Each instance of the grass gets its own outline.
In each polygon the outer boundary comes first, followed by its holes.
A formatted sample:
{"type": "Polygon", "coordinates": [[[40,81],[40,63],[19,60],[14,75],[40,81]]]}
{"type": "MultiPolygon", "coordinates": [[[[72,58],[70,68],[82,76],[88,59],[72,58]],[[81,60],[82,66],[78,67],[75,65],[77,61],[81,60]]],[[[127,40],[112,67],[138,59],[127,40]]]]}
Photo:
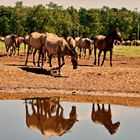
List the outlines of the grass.
{"type": "MultiPolygon", "coordinates": [[[[0,51],[4,51],[5,50],[5,46],[4,42],[1,42],[0,40],[0,51]]],[[[24,51],[24,44],[22,43],[20,47],[20,51],[24,51]]]]}
{"type": "Polygon", "coordinates": [[[131,57],[140,57],[140,46],[123,46],[119,45],[121,46],[115,46],[113,50],[113,54],[116,55],[126,56],[131,57]]]}
{"type": "MultiPolygon", "coordinates": [[[[130,57],[140,57],[140,46],[124,46],[118,45],[120,46],[114,46],[113,53],[113,55],[127,56],[130,57]]],[[[5,46],[3,42],[0,42],[0,50],[5,50],[5,46]]],[[[24,46],[22,42],[20,49],[20,51],[24,51],[24,46]]]]}

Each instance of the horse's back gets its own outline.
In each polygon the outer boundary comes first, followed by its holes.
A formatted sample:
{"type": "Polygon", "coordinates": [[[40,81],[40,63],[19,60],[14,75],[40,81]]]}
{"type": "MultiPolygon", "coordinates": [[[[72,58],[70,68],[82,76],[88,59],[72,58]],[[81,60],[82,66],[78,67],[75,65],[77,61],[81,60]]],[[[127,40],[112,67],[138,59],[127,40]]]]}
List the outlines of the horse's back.
{"type": "Polygon", "coordinates": [[[29,45],[32,47],[36,49],[40,49],[43,45],[44,43],[45,45],[45,34],[43,33],[34,32],[32,33],[31,34],[29,38],[29,45]]]}
{"type": "Polygon", "coordinates": [[[12,45],[13,41],[12,40],[11,35],[7,35],[6,37],[5,35],[5,39],[4,42],[5,40],[5,45],[9,46],[12,45]]]}
{"type": "Polygon", "coordinates": [[[94,47],[100,49],[98,50],[103,50],[104,48],[104,41],[106,36],[102,35],[97,35],[94,40],[94,47]]]}
{"type": "Polygon", "coordinates": [[[66,41],[63,37],[59,37],[55,34],[51,33],[48,33],[47,36],[47,44],[45,46],[50,54],[55,55],[57,55],[59,53],[60,54],[64,52],[65,46],[69,46],[68,45],[66,41]]]}

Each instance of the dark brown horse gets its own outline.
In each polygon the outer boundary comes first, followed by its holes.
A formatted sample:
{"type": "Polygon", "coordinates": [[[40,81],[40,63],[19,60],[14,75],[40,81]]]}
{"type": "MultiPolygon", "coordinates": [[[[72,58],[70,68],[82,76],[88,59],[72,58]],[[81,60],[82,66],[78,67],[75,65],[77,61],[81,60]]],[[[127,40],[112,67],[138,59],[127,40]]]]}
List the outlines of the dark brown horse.
{"type": "Polygon", "coordinates": [[[104,61],[106,57],[106,52],[109,51],[110,51],[110,66],[112,66],[112,56],[113,44],[114,40],[118,40],[122,42],[122,39],[121,34],[118,29],[114,29],[113,31],[106,36],[100,35],[96,36],[94,40],[94,65],[96,65],[96,53],[97,47],[99,51],[98,58],[98,67],[100,64],[100,56],[103,50],[104,51],[103,62],[102,60],[101,67],[104,63],[104,61]]]}
{"type": "Polygon", "coordinates": [[[111,135],[115,133],[116,133],[116,130],[117,132],[119,125],[120,127],[120,122],[113,123],[112,120],[111,108],[109,104],[108,106],[108,110],[107,108],[106,110],[103,103],[101,108],[99,104],[97,104],[97,110],[95,110],[95,106],[93,102],[91,117],[92,121],[96,123],[97,124],[105,125],[103,126],[109,131],[111,135]]]}

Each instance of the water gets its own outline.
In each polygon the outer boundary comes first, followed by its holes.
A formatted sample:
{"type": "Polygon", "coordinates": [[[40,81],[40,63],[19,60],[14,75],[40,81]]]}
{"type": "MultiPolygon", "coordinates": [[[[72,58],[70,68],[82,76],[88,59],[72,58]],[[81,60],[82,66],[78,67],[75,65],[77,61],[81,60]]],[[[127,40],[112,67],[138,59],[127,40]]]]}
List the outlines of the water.
{"type": "MultiPolygon", "coordinates": [[[[42,100],[40,103],[40,100],[36,101],[35,99],[33,102],[33,107],[31,106],[31,100],[27,100],[27,103],[23,100],[17,100],[13,101],[9,100],[7,101],[0,100],[0,134],[1,140],[45,140],[47,139],[52,140],[99,140],[134,140],[139,139],[140,135],[140,108],[130,107],[115,105],[110,105],[112,117],[112,122],[110,117],[109,112],[101,110],[96,113],[97,108],[97,104],[94,104],[95,109],[94,116],[94,122],[91,118],[91,114],[93,105],[92,103],[86,103],[64,102],[60,102],[58,107],[58,104],[54,105],[51,100],[51,105],[47,103],[50,100],[42,100]],[[66,133],[62,132],[57,128],[64,128],[64,127],[68,129],[66,133]],[[33,108],[34,108],[37,115],[32,115],[33,113],[33,108]],[[101,124],[101,119],[103,122],[105,125],[101,124]],[[57,134],[53,132],[55,128],[57,134]],[[113,125],[114,123],[117,123],[113,126],[113,125]],[[67,118],[67,120],[63,118],[67,118]],[[71,114],[71,119],[70,117],[71,114]]],[[[103,107],[108,111],[108,106],[106,103],[103,107]]],[[[100,103],[100,109],[102,106],[100,103]]]]}

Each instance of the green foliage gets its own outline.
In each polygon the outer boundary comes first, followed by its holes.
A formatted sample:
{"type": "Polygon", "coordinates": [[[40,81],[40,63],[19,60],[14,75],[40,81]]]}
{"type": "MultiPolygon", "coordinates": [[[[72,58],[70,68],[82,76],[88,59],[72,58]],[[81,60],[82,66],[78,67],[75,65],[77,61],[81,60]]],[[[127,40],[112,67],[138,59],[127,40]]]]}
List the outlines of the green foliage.
{"type": "Polygon", "coordinates": [[[36,6],[30,7],[26,7],[24,6],[22,1],[18,1],[15,3],[15,7],[5,6],[0,6],[0,34],[1,36],[5,36],[12,33],[23,35],[28,34],[34,31],[43,32],[52,32],[65,37],[70,35],[74,37],[79,36],[89,37],[92,38],[98,34],[102,34],[106,35],[114,28],[119,27],[119,28],[122,33],[124,39],[128,39],[132,40],[136,38],[138,31],[138,22],[140,22],[139,14],[136,10],[132,11],[128,10],[125,8],[118,9],[116,8],[110,8],[105,6],[100,9],[95,9],[93,8],[89,9],[81,8],[78,10],[76,9],[72,6],[65,9],[63,7],[51,2],[49,4],[43,5],[40,4],[36,6]]]}

